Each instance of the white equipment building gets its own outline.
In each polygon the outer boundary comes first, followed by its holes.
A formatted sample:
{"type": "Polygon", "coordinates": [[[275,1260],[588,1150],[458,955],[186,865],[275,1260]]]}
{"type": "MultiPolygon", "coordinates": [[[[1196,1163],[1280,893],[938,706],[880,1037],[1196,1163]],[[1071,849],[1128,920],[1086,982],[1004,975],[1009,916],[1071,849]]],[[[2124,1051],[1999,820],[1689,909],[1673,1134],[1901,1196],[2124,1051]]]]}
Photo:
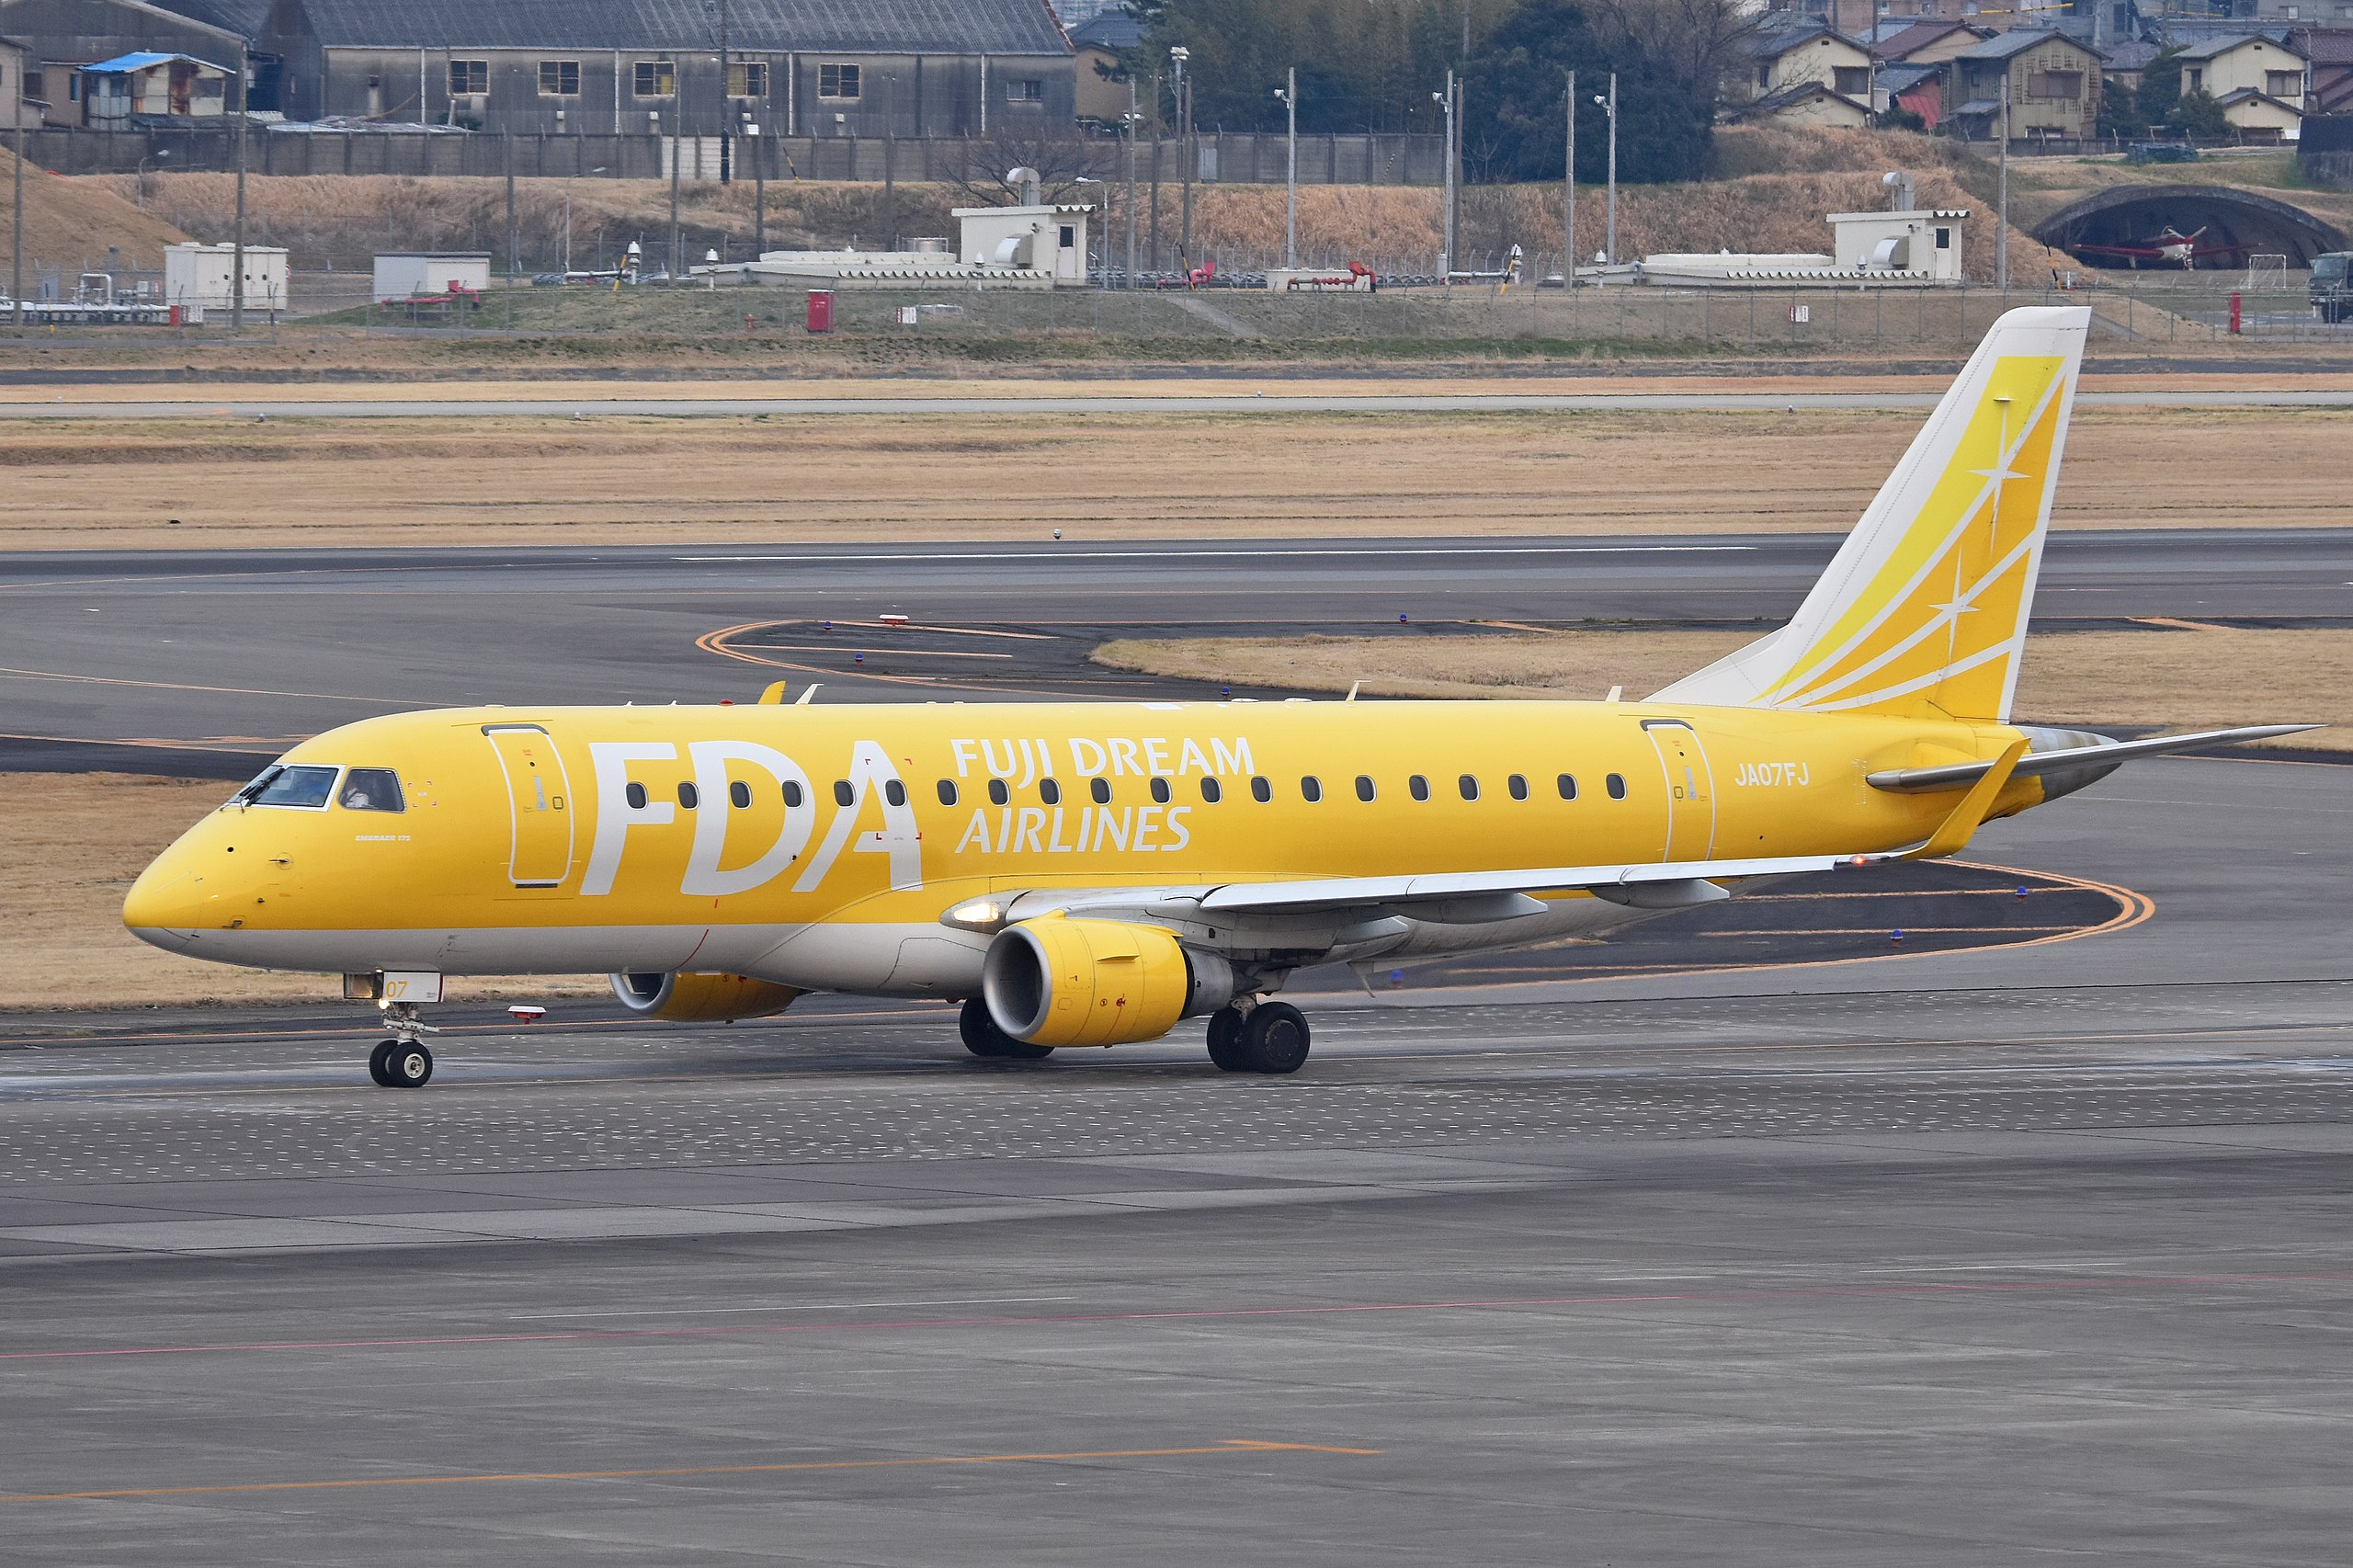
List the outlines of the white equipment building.
{"type": "MultiPolygon", "coordinates": [[[[228,310],[233,305],[235,249],[232,244],[184,242],[165,246],[165,299],[166,305],[228,310]]],[[[290,272],[288,251],[281,247],[248,245],[244,248],[244,303],[248,310],[284,311],[289,310],[290,272]]]]}
{"type": "Polygon", "coordinates": [[[422,296],[447,295],[461,290],[481,293],[490,286],[491,253],[381,253],[373,257],[372,298],[378,302],[401,301],[422,296]]]}
{"type": "Polygon", "coordinates": [[[1634,283],[1668,287],[1935,287],[1963,283],[1962,233],[1970,210],[1919,209],[1914,206],[1911,176],[1894,170],[1881,179],[1895,199],[1893,210],[1827,214],[1833,232],[1833,254],[1811,253],[1747,254],[1729,252],[1653,255],[1619,266],[1580,267],[1579,279],[1607,284],[1634,283]]]}
{"type": "Polygon", "coordinates": [[[900,288],[957,283],[987,288],[1045,289],[1087,288],[1091,204],[1045,203],[1040,199],[1041,178],[1035,170],[1018,167],[1005,177],[1022,191],[1026,201],[1014,206],[953,209],[961,232],[957,250],[949,253],[944,241],[918,240],[906,251],[768,251],[753,262],[695,267],[696,275],[735,274],[749,281],[900,288]]]}

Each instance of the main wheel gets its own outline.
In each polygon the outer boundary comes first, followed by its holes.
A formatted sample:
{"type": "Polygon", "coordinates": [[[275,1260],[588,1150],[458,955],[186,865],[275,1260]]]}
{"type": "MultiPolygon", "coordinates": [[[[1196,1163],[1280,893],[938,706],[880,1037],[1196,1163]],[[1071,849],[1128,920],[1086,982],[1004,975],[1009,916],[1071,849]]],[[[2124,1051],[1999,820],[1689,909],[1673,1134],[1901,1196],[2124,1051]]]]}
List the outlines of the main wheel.
{"type": "Polygon", "coordinates": [[[370,1052],[368,1065],[371,1080],[380,1086],[390,1087],[399,1086],[392,1075],[390,1062],[392,1054],[398,1047],[399,1042],[392,1038],[378,1043],[370,1052]]]}
{"type": "Polygon", "coordinates": [[[960,1034],[967,1050],[978,1057],[1030,1060],[1042,1059],[1051,1054],[1052,1048],[1023,1042],[998,1027],[982,997],[972,997],[964,1002],[960,1013],[960,1034]]]}
{"type": "Polygon", "coordinates": [[[394,1048],[387,1053],[386,1063],[387,1080],[391,1086],[410,1088],[422,1086],[430,1080],[433,1071],[433,1056],[423,1043],[394,1044],[394,1048]]]}
{"type": "Polygon", "coordinates": [[[1281,1002],[1267,1002],[1253,1008],[1245,1020],[1240,1042],[1250,1070],[1270,1074],[1286,1074],[1296,1071],[1304,1063],[1310,1051],[1310,1031],[1306,1019],[1297,1008],[1281,1002]]]}
{"type": "Polygon", "coordinates": [[[1218,1068],[1227,1072],[1253,1071],[1253,1065],[1244,1047],[1245,1016],[1236,1008],[1226,1006],[1212,1012],[1208,1022],[1207,1045],[1210,1058],[1218,1068]]]}

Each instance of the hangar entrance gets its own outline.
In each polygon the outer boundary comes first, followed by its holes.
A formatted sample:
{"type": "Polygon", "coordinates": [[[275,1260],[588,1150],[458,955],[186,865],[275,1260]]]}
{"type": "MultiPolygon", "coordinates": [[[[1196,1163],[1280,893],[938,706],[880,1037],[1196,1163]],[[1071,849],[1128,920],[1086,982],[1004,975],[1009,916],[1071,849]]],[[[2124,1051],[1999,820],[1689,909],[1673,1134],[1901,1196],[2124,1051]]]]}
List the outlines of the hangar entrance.
{"type": "Polygon", "coordinates": [[[2253,192],[2221,187],[2160,185],[2117,187],[2073,202],[2034,228],[2033,237],[2092,267],[2120,268],[2180,267],[2180,260],[2154,254],[2169,230],[2174,236],[2196,236],[2193,270],[2223,270],[2245,267],[2252,256],[2284,255],[2290,267],[2302,270],[2320,254],[2347,248],[2345,233],[2290,203],[2253,192]]]}

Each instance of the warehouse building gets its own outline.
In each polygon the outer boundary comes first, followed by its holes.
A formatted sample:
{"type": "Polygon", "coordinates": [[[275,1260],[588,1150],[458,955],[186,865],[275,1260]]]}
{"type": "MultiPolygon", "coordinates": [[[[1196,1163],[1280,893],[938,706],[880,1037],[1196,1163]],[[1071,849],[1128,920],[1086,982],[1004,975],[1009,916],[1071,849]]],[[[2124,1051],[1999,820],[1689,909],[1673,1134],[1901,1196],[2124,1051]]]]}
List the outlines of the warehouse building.
{"type": "Polygon", "coordinates": [[[1044,0],[728,0],[723,41],[718,7],[649,0],[513,0],[470,6],[438,0],[275,0],[255,35],[256,103],[303,121],[338,118],[459,126],[497,132],[719,135],[724,122],[772,135],[861,138],[1000,135],[1073,123],[1074,57],[1070,42],[1044,0]]]}

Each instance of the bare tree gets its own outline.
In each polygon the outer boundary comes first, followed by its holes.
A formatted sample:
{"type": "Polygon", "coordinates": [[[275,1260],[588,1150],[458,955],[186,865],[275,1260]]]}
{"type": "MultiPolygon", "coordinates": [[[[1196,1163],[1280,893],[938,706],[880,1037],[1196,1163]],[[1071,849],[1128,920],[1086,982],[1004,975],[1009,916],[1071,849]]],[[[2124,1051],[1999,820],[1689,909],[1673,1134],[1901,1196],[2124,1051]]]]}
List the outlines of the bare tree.
{"type": "Polygon", "coordinates": [[[1748,63],[1735,46],[1756,28],[1756,15],[1739,0],[1593,0],[1591,10],[1597,29],[1622,39],[1694,89],[1704,102],[1711,102],[1728,74],[1748,63]]]}
{"type": "Polygon", "coordinates": [[[1021,167],[1038,171],[1042,199],[1049,202],[1100,199],[1086,195],[1086,187],[1110,180],[1119,168],[1120,142],[1113,139],[1089,137],[1074,131],[1018,131],[953,142],[942,167],[944,182],[976,203],[1002,204],[1022,200],[1025,193],[1006,181],[1006,175],[1021,167]]]}

